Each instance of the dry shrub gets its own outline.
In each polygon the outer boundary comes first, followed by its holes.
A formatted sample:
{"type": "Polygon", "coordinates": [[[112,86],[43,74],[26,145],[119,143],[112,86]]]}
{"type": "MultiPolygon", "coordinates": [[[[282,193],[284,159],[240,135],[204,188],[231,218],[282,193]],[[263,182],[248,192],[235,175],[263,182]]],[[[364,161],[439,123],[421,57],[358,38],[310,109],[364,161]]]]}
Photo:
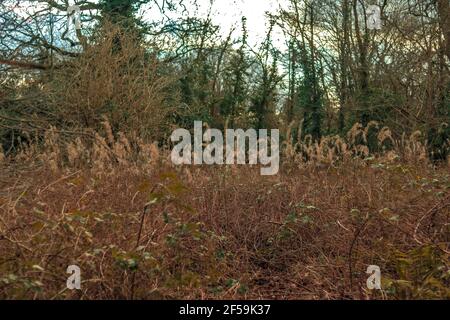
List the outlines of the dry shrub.
{"type": "Polygon", "coordinates": [[[144,139],[133,134],[129,137],[120,131],[113,135],[108,120],[101,122],[104,129],[102,134],[95,132],[91,133],[87,131],[71,139],[63,135],[64,131],[59,131],[53,127],[46,132],[42,140],[36,143],[30,144],[23,144],[17,154],[7,161],[5,160],[6,165],[16,162],[36,166],[42,166],[55,173],[68,168],[75,169],[81,169],[90,168],[93,174],[101,176],[114,174],[116,169],[133,167],[144,172],[151,170],[154,166],[166,163],[169,159],[167,152],[159,149],[156,142],[145,142],[144,139]]]}
{"type": "MultiPolygon", "coordinates": [[[[288,172],[283,168],[278,176],[262,177],[257,168],[237,167],[175,167],[162,163],[150,168],[128,161],[97,173],[98,168],[64,169],[54,172],[42,168],[31,171],[15,171],[0,181],[0,298],[108,299],[201,298],[295,299],[448,298],[448,219],[450,197],[448,169],[417,165],[375,163],[371,167],[354,160],[328,170],[295,169],[288,172]],[[384,292],[370,292],[366,287],[366,267],[373,264],[381,266],[384,292]],[[82,291],[66,290],[66,267],[72,264],[79,265],[82,271],[82,291]]],[[[158,154],[155,147],[146,146],[158,154]]]]}
{"type": "Polygon", "coordinates": [[[40,153],[37,157],[38,160],[42,161],[42,163],[46,163],[53,171],[57,171],[59,164],[62,163],[61,152],[59,141],[59,136],[57,132],[56,134],[55,128],[51,128],[44,134],[44,142],[43,147],[46,152],[40,153]]]}
{"type": "Polygon", "coordinates": [[[407,139],[404,133],[401,139],[394,144],[396,144],[396,148],[403,158],[408,161],[428,161],[427,144],[420,141],[420,138],[422,134],[420,131],[414,131],[407,139]]]}
{"type": "Polygon", "coordinates": [[[257,167],[237,166],[173,166],[168,159],[168,152],[133,135],[113,134],[109,121],[102,119],[102,132],[68,141],[53,128],[45,136],[44,143],[25,146],[17,157],[8,157],[0,182],[0,298],[109,299],[199,298],[226,299],[347,299],[450,298],[448,220],[450,205],[450,178],[447,166],[434,166],[416,159],[424,150],[416,134],[398,142],[385,127],[378,134],[379,144],[391,143],[393,147],[375,155],[366,155],[363,144],[357,145],[355,135],[365,135],[365,130],[358,126],[350,135],[350,141],[330,136],[317,143],[308,138],[294,144],[284,143],[288,152],[277,176],[261,176],[257,167]],[[65,290],[67,265],[78,264],[82,271],[82,291],[65,290]],[[379,265],[382,271],[382,292],[371,292],[366,287],[367,265],[379,265]],[[19,162],[27,166],[22,170],[15,165],[19,162]],[[325,171],[314,166],[326,163],[325,171]],[[306,153],[307,161],[298,151],[306,153]]]}
{"type": "Polygon", "coordinates": [[[72,127],[83,126],[99,131],[106,116],[114,132],[134,132],[141,137],[147,140],[160,138],[166,127],[166,117],[170,110],[167,102],[168,88],[172,79],[160,75],[162,67],[158,60],[136,41],[132,35],[125,33],[112,24],[105,23],[101,30],[94,36],[93,44],[88,46],[81,56],[67,63],[65,67],[54,70],[53,80],[46,85],[45,92],[48,97],[51,111],[57,118],[60,124],[64,123],[72,127]]]}
{"type": "MultiPolygon", "coordinates": [[[[102,173],[112,169],[118,165],[126,167],[132,165],[138,167],[145,165],[149,168],[162,163],[166,164],[170,158],[169,152],[166,148],[159,149],[157,142],[148,142],[135,133],[128,134],[118,131],[114,134],[108,119],[104,116],[100,124],[102,128],[101,132],[88,131],[69,140],[53,127],[45,133],[43,143],[24,145],[15,159],[22,161],[33,161],[37,160],[54,171],[58,168],[93,168],[95,172],[102,173]]],[[[400,139],[394,139],[389,128],[384,127],[379,130],[376,136],[380,152],[370,153],[366,143],[368,129],[356,123],[344,139],[338,136],[327,136],[315,142],[309,134],[300,140],[301,132],[298,134],[298,138],[295,144],[291,134],[292,126],[287,129],[286,140],[282,142],[281,154],[282,167],[288,168],[297,167],[316,167],[323,168],[358,162],[368,164],[375,162],[414,164],[425,166],[429,164],[426,143],[421,142],[419,138],[421,133],[417,130],[407,139],[404,134],[400,139]]]]}

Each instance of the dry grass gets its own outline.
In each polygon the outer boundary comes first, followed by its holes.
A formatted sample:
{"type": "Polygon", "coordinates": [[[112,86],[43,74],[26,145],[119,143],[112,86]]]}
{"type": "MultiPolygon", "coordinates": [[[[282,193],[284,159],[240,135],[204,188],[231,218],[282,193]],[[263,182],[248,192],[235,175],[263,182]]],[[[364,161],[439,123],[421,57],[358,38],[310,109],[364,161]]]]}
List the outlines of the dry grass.
{"type": "Polygon", "coordinates": [[[336,137],[325,138],[321,143],[312,143],[307,139],[296,145],[286,142],[280,174],[272,177],[261,177],[258,169],[240,166],[204,167],[173,167],[169,162],[167,152],[138,139],[119,134],[115,138],[105,121],[105,134],[87,142],[80,138],[63,144],[55,131],[48,131],[44,145],[27,147],[14,158],[3,159],[0,181],[0,297],[27,299],[111,299],[199,298],[230,299],[241,298],[296,299],[449,298],[449,244],[450,178],[448,166],[432,167],[423,155],[425,149],[415,136],[396,142],[385,127],[378,132],[380,146],[389,139],[393,147],[377,156],[369,155],[364,147],[355,143],[357,135],[365,135],[365,129],[355,125],[346,141],[336,137]],[[366,289],[367,265],[381,266],[383,291],[372,292],[366,289]],[[66,267],[73,264],[80,266],[82,273],[82,291],[66,290],[66,267]]]}

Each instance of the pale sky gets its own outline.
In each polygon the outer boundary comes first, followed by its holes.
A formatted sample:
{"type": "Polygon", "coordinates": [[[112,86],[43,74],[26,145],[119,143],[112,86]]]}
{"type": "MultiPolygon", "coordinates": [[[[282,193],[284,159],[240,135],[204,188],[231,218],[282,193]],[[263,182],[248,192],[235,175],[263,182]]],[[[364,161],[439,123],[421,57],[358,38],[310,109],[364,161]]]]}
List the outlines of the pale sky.
{"type": "MultiPolygon", "coordinates": [[[[233,23],[239,23],[238,31],[240,31],[240,22],[242,16],[246,16],[250,42],[256,41],[257,39],[262,40],[267,30],[267,19],[265,19],[265,12],[275,13],[278,5],[275,0],[216,0],[213,5],[213,12],[217,12],[217,22],[220,23],[226,34],[229,30],[233,23]]],[[[204,4],[206,9],[208,6],[209,0],[199,0],[199,4],[204,4]]]]}
{"type": "MultiPolygon", "coordinates": [[[[228,34],[234,24],[236,28],[235,35],[240,35],[241,31],[241,17],[245,16],[247,19],[248,40],[251,45],[257,45],[264,39],[268,26],[268,22],[265,16],[265,12],[275,13],[278,9],[278,3],[285,1],[273,0],[214,0],[212,6],[211,14],[213,18],[213,22],[220,26],[224,35],[228,34]]],[[[198,12],[193,5],[186,5],[190,12],[190,16],[203,17],[207,16],[211,0],[197,0],[198,8],[198,12]]],[[[175,18],[180,15],[168,13],[169,18],[175,18]]],[[[156,13],[152,10],[149,15],[156,13]]],[[[191,1],[185,1],[188,3],[191,1]]]]}
{"type": "MultiPolygon", "coordinates": [[[[286,3],[287,0],[213,0],[212,9],[211,13],[213,22],[220,26],[224,36],[228,34],[234,24],[236,30],[234,31],[235,38],[241,34],[241,17],[245,16],[247,19],[248,40],[250,45],[257,45],[264,39],[268,26],[268,22],[265,16],[265,12],[275,13],[279,8],[279,3],[286,3]]],[[[189,11],[189,16],[206,18],[210,6],[211,0],[183,0],[189,11]],[[197,2],[197,9],[192,3],[197,2]]],[[[25,11],[35,11],[42,5],[35,2],[30,3],[24,0],[16,11],[25,15],[25,11]]],[[[153,5],[151,10],[143,8],[145,12],[144,16],[151,20],[160,15],[158,8],[153,5]]],[[[273,39],[277,46],[282,46],[284,45],[281,33],[274,32],[273,39]]],[[[177,18],[183,16],[179,13],[167,12],[167,16],[171,18],[177,18]]],[[[74,4],[78,1],[69,0],[70,5],[74,4]]],[[[157,0],[160,4],[163,0],[157,0]]]]}

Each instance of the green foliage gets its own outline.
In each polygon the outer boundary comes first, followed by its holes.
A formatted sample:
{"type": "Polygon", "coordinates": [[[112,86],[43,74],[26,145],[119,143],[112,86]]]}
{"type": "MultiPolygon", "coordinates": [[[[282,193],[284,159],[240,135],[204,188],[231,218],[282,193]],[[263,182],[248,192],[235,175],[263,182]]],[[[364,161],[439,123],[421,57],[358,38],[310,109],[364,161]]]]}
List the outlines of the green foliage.
{"type": "MultiPolygon", "coordinates": [[[[146,26],[142,20],[137,18],[136,15],[143,2],[138,0],[101,0],[99,4],[100,4],[101,8],[101,15],[117,26],[119,26],[125,31],[129,34],[133,34],[137,36],[141,39],[143,38],[143,33],[145,30],[146,26]]],[[[120,45],[118,41],[117,43],[118,47],[120,45]]]]}
{"type": "MultiPolygon", "coordinates": [[[[218,237],[212,232],[206,229],[203,223],[198,220],[198,213],[183,201],[183,197],[189,190],[178,177],[176,173],[171,171],[161,173],[159,177],[158,189],[149,193],[147,206],[152,211],[159,207],[163,206],[162,219],[166,233],[164,246],[159,248],[157,256],[157,264],[151,268],[157,267],[157,273],[165,279],[165,285],[169,288],[186,288],[215,285],[223,275],[220,271],[222,256],[218,254],[217,243],[218,237]]],[[[129,257],[125,258],[125,266],[129,265],[129,257]]]]}
{"type": "Polygon", "coordinates": [[[388,294],[400,299],[450,299],[450,277],[449,254],[445,250],[446,244],[439,245],[426,245],[404,252],[396,250],[393,257],[393,262],[397,277],[393,279],[385,278],[382,286],[388,294]]]}
{"type": "Polygon", "coordinates": [[[303,76],[298,89],[298,101],[300,109],[303,114],[303,126],[302,130],[305,135],[311,135],[314,140],[320,139],[322,135],[322,120],[324,111],[323,108],[323,92],[320,85],[319,78],[318,68],[315,61],[308,52],[304,48],[300,48],[301,55],[300,64],[300,69],[303,75],[303,76]]]}

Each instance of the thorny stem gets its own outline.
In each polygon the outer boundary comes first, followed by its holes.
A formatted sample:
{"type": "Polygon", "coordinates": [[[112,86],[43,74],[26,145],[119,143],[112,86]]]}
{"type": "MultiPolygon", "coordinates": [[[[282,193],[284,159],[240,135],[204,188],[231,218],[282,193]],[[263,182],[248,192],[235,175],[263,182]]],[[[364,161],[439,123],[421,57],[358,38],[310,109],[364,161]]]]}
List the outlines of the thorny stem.
{"type": "MultiPolygon", "coordinates": [[[[146,204],[143,209],[141,216],[139,229],[137,237],[136,244],[134,249],[136,250],[138,248],[140,241],[142,233],[143,227],[145,221],[145,217],[148,212],[148,210],[150,206],[150,204],[146,204]]],[[[135,279],[137,271],[137,270],[133,272],[132,277],[131,296],[131,300],[135,299],[134,298],[135,284],[135,279]]],[[[153,193],[156,187],[155,185],[150,192],[151,193],[153,193]]]]}

